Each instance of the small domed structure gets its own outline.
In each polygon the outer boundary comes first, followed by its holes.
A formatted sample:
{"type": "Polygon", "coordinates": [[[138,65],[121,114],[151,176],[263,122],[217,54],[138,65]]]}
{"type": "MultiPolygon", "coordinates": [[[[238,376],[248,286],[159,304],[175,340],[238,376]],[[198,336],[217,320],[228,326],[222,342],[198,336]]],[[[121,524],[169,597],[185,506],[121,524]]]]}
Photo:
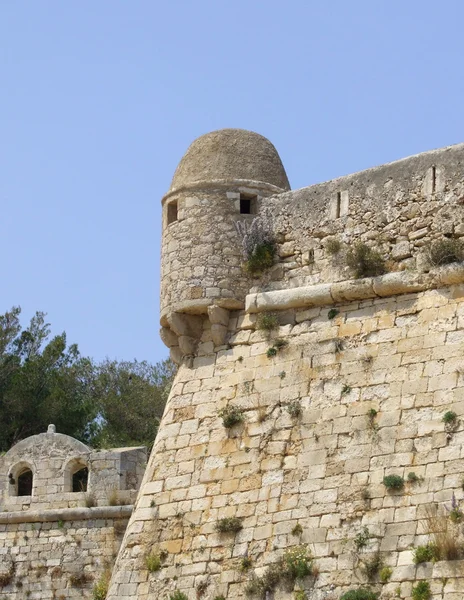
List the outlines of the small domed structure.
{"type": "Polygon", "coordinates": [[[223,129],[208,133],[196,139],[190,146],[177,167],[171,185],[170,191],[200,182],[227,181],[255,182],[263,184],[269,184],[286,191],[290,189],[288,178],[280,158],[273,144],[266,138],[256,133],[241,129],[223,129]]]}

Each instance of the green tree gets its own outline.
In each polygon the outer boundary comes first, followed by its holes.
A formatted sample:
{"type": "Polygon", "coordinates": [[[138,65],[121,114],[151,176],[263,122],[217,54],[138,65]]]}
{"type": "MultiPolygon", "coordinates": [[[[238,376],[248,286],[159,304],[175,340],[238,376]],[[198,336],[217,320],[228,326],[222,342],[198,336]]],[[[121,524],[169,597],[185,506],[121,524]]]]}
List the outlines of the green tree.
{"type": "Polygon", "coordinates": [[[107,447],[126,446],[141,444],[151,446],[155,438],[176,369],[174,364],[169,359],[153,365],[145,361],[120,362],[107,360],[96,366],[95,384],[99,407],[98,428],[93,438],[94,445],[107,447]]]}
{"type": "Polygon", "coordinates": [[[46,431],[48,423],[55,423],[58,432],[67,434],[92,445],[111,446],[151,444],[154,440],[175,370],[171,361],[165,361],[152,366],[146,362],[121,362],[107,360],[97,364],[91,359],[80,355],[77,345],[67,345],[65,332],[50,339],[50,324],[46,322],[44,313],[38,311],[24,330],[20,323],[20,307],[14,307],[0,317],[0,451],[5,451],[23,438],[46,431]]]}

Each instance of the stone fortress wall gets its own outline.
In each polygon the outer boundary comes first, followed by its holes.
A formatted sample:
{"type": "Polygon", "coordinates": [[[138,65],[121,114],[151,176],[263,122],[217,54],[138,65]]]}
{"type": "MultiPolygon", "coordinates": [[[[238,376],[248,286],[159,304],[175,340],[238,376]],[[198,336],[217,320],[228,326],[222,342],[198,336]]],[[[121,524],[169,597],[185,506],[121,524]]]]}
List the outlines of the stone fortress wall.
{"type": "Polygon", "coordinates": [[[447,536],[462,545],[462,524],[450,521],[449,513],[463,498],[464,442],[464,266],[432,266],[424,259],[432,240],[463,236],[464,145],[424,154],[319,185],[290,192],[277,152],[270,160],[270,142],[250,132],[226,130],[198,138],[181,162],[182,182],[175,181],[163,202],[162,295],[162,336],[180,366],[114,571],[108,599],[168,600],[176,591],[192,600],[242,599],[252,578],[277,570],[280,558],[290,549],[305,545],[314,554],[315,576],[254,595],[250,598],[338,600],[345,591],[365,586],[387,598],[411,600],[414,586],[421,581],[429,584],[433,600],[461,600],[464,592],[464,561],[444,560],[414,564],[413,549],[432,541],[431,522],[447,528],[447,536]],[[241,240],[235,222],[252,220],[269,210],[279,250],[274,266],[260,278],[248,278],[242,269],[241,240]],[[344,263],[345,250],[361,241],[383,252],[390,273],[356,280],[344,263]],[[268,334],[257,327],[258,315],[271,311],[278,317],[279,326],[268,334]],[[244,421],[227,429],[217,411],[235,406],[244,421]],[[374,571],[369,582],[366,568],[378,556],[391,571],[383,583],[374,571]],[[217,532],[217,526],[224,517],[240,519],[239,532],[217,532]],[[150,573],[145,559],[152,553],[165,556],[162,568],[150,573]],[[382,481],[390,474],[404,478],[404,488],[390,491],[382,481]],[[341,243],[337,255],[328,251],[332,239],[341,243]],[[447,424],[442,421],[446,412],[455,416],[447,424]]]}
{"type": "Polygon", "coordinates": [[[146,465],[146,449],[141,447],[95,451],[73,438],[55,432],[52,424],[47,433],[33,436],[18,443],[0,458],[0,598],[15,600],[27,598],[62,600],[70,598],[90,598],[95,584],[113,564],[132,510],[133,505],[146,465]]]}

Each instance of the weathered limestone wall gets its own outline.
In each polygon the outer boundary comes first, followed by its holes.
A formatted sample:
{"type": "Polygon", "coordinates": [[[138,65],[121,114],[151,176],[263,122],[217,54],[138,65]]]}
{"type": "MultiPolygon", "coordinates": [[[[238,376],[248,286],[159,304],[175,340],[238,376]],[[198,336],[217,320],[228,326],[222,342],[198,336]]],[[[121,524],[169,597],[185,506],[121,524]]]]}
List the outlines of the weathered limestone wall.
{"type": "Polygon", "coordinates": [[[94,586],[105,573],[110,572],[133,508],[133,504],[146,467],[146,448],[142,447],[105,450],[93,450],[77,440],[57,432],[51,424],[47,432],[29,437],[19,442],[0,458],[0,598],[19,600],[26,598],[42,600],[62,600],[70,598],[91,598],[94,586]],[[20,478],[26,473],[28,477],[26,488],[20,484],[20,478]],[[85,477],[74,482],[73,476],[84,471],[85,477]]]}
{"type": "MultiPolygon", "coordinates": [[[[254,573],[260,576],[265,566],[274,564],[286,549],[303,543],[312,550],[319,575],[303,582],[310,600],[338,600],[345,590],[367,584],[384,598],[411,600],[412,585],[421,579],[430,582],[434,600],[462,600],[464,587],[464,562],[442,561],[415,566],[411,549],[430,540],[426,522],[429,509],[438,506],[452,536],[462,538],[462,525],[452,525],[448,517],[453,497],[461,503],[464,465],[464,290],[462,269],[456,268],[435,276],[434,282],[448,281],[436,289],[408,293],[408,275],[400,287],[390,286],[388,277],[347,282],[345,292],[350,299],[320,306],[314,296],[311,307],[278,308],[280,326],[269,338],[256,328],[256,314],[231,313],[229,347],[215,348],[207,318],[196,357],[179,368],[145,477],[115,568],[109,600],[166,600],[177,588],[191,600],[198,598],[237,600],[245,597],[245,586],[254,573]],[[367,583],[363,562],[374,557],[376,549],[392,572],[388,583],[367,583]],[[217,412],[230,404],[244,411],[245,423],[226,430],[217,412]],[[382,482],[385,475],[407,476],[413,472],[418,478],[399,492],[388,491],[382,482]],[[222,517],[240,517],[244,528],[236,534],[217,534],[215,526],[222,517]],[[168,553],[162,570],[151,574],[146,570],[145,555],[164,550],[168,553]],[[354,537],[368,529],[368,545],[357,551],[354,537]],[[447,428],[441,418],[448,411],[456,412],[457,422],[447,428]],[[277,338],[285,339],[288,345],[267,357],[277,338]],[[245,555],[253,561],[250,572],[239,568],[245,555]],[[293,418],[287,408],[301,404],[302,415],[293,418]],[[364,292],[372,287],[384,290],[383,298],[364,292]]],[[[293,598],[293,591],[278,589],[275,600],[293,598]]]]}
{"type": "MultiPolygon", "coordinates": [[[[464,236],[464,143],[446,148],[429,152],[323,183],[266,198],[260,202],[260,212],[266,207],[274,220],[274,228],[280,243],[279,250],[280,259],[267,277],[265,289],[282,289],[325,282],[343,281],[351,277],[343,259],[344,251],[355,243],[363,242],[380,251],[388,261],[390,270],[428,270],[426,254],[433,240],[464,236]],[[327,243],[335,238],[342,243],[342,252],[331,256],[327,243]]],[[[261,280],[258,287],[264,287],[261,280]]]]}
{"type": "Polygon", "coordinates": [[[0,598],[7,600],[22,600],[27,599],[56,600],[92,598],[92,590],[105,571],[111,569],[118,551],[131,511],[132,507],[109,507],[105,509],[95,509],[35,511],[17,514],[15,519],[13,513],[0,513],[0,598]],[[23,522],[26,516],[30,522],[23,522]]]}

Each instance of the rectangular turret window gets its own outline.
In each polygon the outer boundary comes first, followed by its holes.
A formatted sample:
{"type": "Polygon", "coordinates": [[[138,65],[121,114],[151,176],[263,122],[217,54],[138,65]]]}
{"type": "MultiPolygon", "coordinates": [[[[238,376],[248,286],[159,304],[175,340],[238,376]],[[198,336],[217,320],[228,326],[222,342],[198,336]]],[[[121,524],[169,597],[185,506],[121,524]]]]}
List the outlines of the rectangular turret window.
{"type": "Polygon", "coordinates": [[[256,208],[257,196],[246,194],[240,194],[240,214],[256,214],[256,208]]]}
{"type": "Polygon", "coordinates": [[[167,209],[167,224],[169,225],[177,221],[178,219],[178,206],[176,201],[168,204],[167,209]]]}

